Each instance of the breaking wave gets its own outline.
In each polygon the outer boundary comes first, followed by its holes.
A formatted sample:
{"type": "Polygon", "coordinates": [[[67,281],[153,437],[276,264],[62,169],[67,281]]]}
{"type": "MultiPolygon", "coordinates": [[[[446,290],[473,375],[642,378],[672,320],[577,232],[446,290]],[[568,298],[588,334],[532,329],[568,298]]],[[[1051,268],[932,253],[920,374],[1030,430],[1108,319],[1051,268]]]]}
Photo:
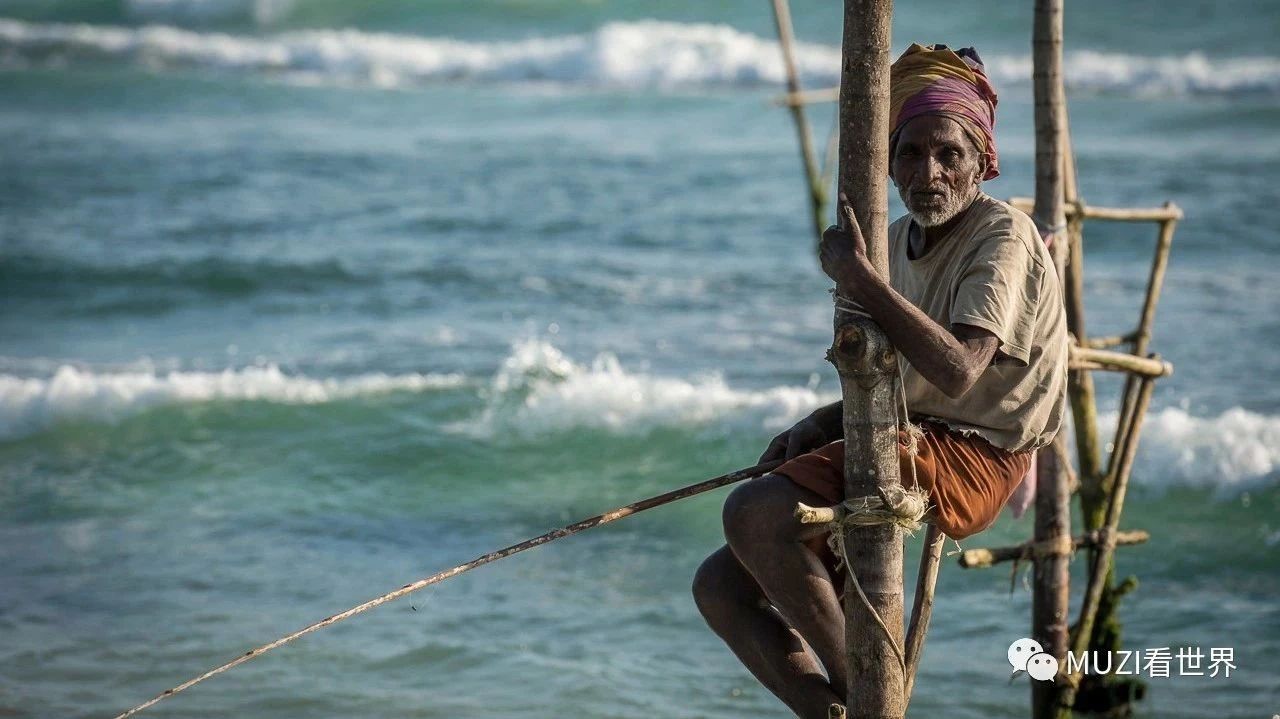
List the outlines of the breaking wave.
{"type": "MultiPolygon", "coordinates": [[[[695,24],[652,21],[608,23],[591,32],[508,41],[470,41],[336,29],[289,32],[272,35],[241,35],[195,31],[157,24],[139,28],[0,20],[0,66],[120,62],[156,69],[185,68],[285,76],[314,82],[355,83],[392,87],[455,82],[496,83],[549,83],[568,86],[620,88],[776,87],[783,83],[783,69],[776,42],[720,24],[695,24]]],[[[1068,52],[1064,64],[1068,85],[1075,90],[1141,96],[1218,95],[1280,95],[1280,57],[1210,58],[1200,53],[1158,57],[1087,51],[1068,52]]],[[[808,87],[832,86],[838,82],[839,48],[820,44],[797,43],[798,67],[808,87]]],[[[989,70],[998,86],[1028,85],[1032,58],[1021,55],[988,57],[989,70]]],[[[204,3],[133,0],[151,18],[164,19],[166,11],[199,12],[204,3]]],[[[255,9],[285,7],[288,3],[243,3],[255,9]]]]}
{"type": "Polygon", "coordinates": [[[393,392],[416,392],[460,386],[466,380],[459,374],[414,374],[392,375],[377,373],[344,378],[314,378],[286,374],[274,365],[227,370],[220,372],[182,371],[159,372],[142,369],[117,372],[97,372],[63,364],[48,378],[28,378],[0,373],[0,440],[23,438],[67,421],[114,422],[156,406],[232,400],[261,401],[287,404],[315,404],[393,392]]]}
{"type": "MultiPolygon", "coordinates": [[[[1280,417],[1261,414],[1236,407],[1213,417],[1197,417],[1180,408],[1171,407],[1149,412],[1144,423],[1135,464],[1134,482],[1145,485],[1177,485],[1207,487],[1225,490],[1241,489],[1275,480],[1280,471],[1280,417]]],[[[1114,427],[1116,417],[1112,414],[1099,418],[1102,425],[1114,427]]]]}
{"type": "MultiPolygon", "coordinates": [[[[615,356],[603,352],[588,362],[576,362],[546,340],[530,339],[516,344],[488,382],[477,382],[459,374],[368,374],[344,378],[316,378],[286,374],[273,364],[214,372],[165,370],[136,366],[94,371],[61,364],[45,379],[0,373],[0,439],[18,439],[67,421],[113,422],[159,405],[235,400],[295,404],[315,404],[395,392],[417,392],[469,386],[478,387],[477,408],[470,418],[445,426],[448,431],[483,440],[507,436],[537,439],[585,430],[623,436],[637,436],[664,429],[697,429],[714,433],[739,432],[762,437],[783,430],[816,407],[839,398],[834,386],[820,390],[816,376],[804,385],[783,385],[757,389],[733,387],[718,373],[682,378],[626,369],[615,356]]],[[[1144,425],[1134,479],[1136,485],[1205,487],[1231,491],[1274,482],[1280,474],[1280,417],[1234,408],[1212,417],[1195,416],[1183,408],[1169,407],[1150,412],[1144,425]]],[[[1106,437],[1116,417],[1105,414],[1099,419],[1106,437]]],[[[37,366],[25,363],[28,372],[37,366]]]]}
{"type": "Polygon", "coordinates": [[[761,429],[781,431],[819,405],[836,400],[839,394],[819,393],[814,386],[780,386],[761,390],[733,389],[718,373],[687,379],[627,371],[613,355],[604,352],[585,365],[573,361],[545,340],[530,340],[516,345],[483,392],[484,408],[475,418],[451,426],[453,430],[485,438],[510,433],[525,437],[547,435],[588,428],[619,434],[642,434],[659,428],[721,425],[759,433],[761,429]]]}
{"type": "MultiPolygon", "coordinates": [[[[546,341],[530,341],[517,345],[484,391],[484,407],[473,419],[454,425],[452,429],[487,438],[503,434],[542,436],[587,429],[623,434],[642,433],[665,427],[705,426],[763,434],[781,431],[817,406],[836,400],[839,392],[818,390],[814,381],[807,386],[777,386],[759,390],[733,388],[719,375],[685,379],[625,370],[614,356],[602,353],[589,363],[576,363],[546,341]]],[[[1237,489],[1274,481],[1280,472],[1280,418],[1234,407],[1215,417],[1198,417],[1173,406],[1150,412],[1144,424],[1134,482],[1147,486],[1179,485],[1237,489]]],[[[1114,426],[1115,416],[1102,416],[1102,427],[1114,426]]]]}

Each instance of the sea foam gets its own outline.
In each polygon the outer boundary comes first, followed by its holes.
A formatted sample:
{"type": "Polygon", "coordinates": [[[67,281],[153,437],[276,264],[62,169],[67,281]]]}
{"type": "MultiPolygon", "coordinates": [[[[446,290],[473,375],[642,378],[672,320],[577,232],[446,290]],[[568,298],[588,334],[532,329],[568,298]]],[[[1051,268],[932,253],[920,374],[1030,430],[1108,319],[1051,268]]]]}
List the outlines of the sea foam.
{"type": "MultiPolygon", "coordinates": [[[[483,393],[484,408],[473,418],[450,428],[486,439],[507,433],[525,437],[550,436],[585,429],[621,434],[642,434],[660,428],[699,428],[767,435],[784,429],[817,407],[840,397],[834,386],[820,392],[814,380],[805,385],[770,387],[756,390],[732,387],[719,373],[689,378],[669,377],[628,370],[611,354],[601,353],[588,363],[575,362],[546,341],[530,340],[517,344],[483,393]]],[[[1196,416],[1182,408],[1170,407],[1150,411],[1144,424],[1134,476],[1135,484],[1156,487],[1179,485],[1235,490],[1273,482],[1280,473],[1280,418],[1235,407],[1215,416],[1196,416]]],[[[1099,419],[1104,438],[1113,431],[1116,417],[1105,413],[1099,419]]]]}
{"type": "Polygon", "coordinates": [[[276,365],[230,369],[221,372],[132,370],[116,372],[97,372],[63,364],[48,378],[30,378],[0,373],[0,439],[9,440],[28,436],[69,420],[114,422],[156,406],[227,400],[260,401],[290,404],[314,404],[392,392],[415,392],[460,386],[466,380],[459,374],[414,374],[390,375],[378,373],[342,378],[314,378],[286,374],[276,365]]]}
{"type": "MultiPolygon", "coordinates": [[[[479,388],[472,417],[446,426],[445,430],[488,442],[505,435],[536,439],[587,430],[622,436],[642,436],[656,430],[678,429],[712,433],[736,432],[762,437],[781,431],[818,406],[839,398],[834,382],[822,390],[814,377],[808,383],[755,389],[732,386],[719,372],[680,378],[627,368],[611,353],[600,353],[589,361],[575,361],[544,338],[518,342],[491,377],[482,382],[459,374],[367,374],[342,378],[316,378],[287,374],[274,365],[209,372],[149,369],[145,366],[96,371],[61,364],[47,379],[0,374],[0,439],[21,439],[67,421],[113,422],[161,405],[232,400],[295,404],[317,404],[372,395],[466,387],[479,388]]],[[[1198,416],[1179,406],[1150,411],[1140,441],[1134,480],[1137,485],[1209,487],[1233,491],[1273,482],[1280,473],[1280,417],[1233,407],[1215,416],[1198,416]]],[[[1099,420],[1106,439],[1116,416],[1104,413],[1099,420]]]]}
{"type": "MultiPolygon", "coordinates": [[[[1198,417],[1181,408],[1169,407],[1150,411],[1144,424],[1135,461],[1134,482],[1144,485],[1172,485],[1211,487],[1223,490],[1242,489],[1274,481],[1280,473],[1280,416],[1267,415],[1235,407],[1212,417],[1198,417]]],[[[1099,417],[1102,428],[1113,428],[1117,417],[1112,413],[1099,417]]]]}
{"type": "Polygon", "coordinates": [[[814,386],[779,386],[757,390],[732,388],[718,372],[684,379],[625,370],[614,355],[603,352],[587,363],[575,362],[545,340],[528,340],[517,344],[493,377],[483,394],[484,407],[474,418],[450,426],[452,430],[489,439],[500,433],[536,437],[588,428],[616,434],[643,434],[661,428],[739,428],[749,432],[781,431],[818,406],[838,399],[838,393],[817,391],[814,386]]]}
{"type": "MultiPolygon", "coordinates": [[[[112,61],[158,69],[191,67],[229,72],[280,75],[317,82],[354,83],[394,86],[457,82],[488,83],[550,83],[567,86],[636,89],[779,87],[785,77],[777,42],[721,24],[696,24],[655,21],[611,22],[587,33],[486,42],[343,30],[311,30],[260,36],[201,32],[154,24],[137,28],[74,24],[44,24],[0,19],[0,64],[9,66],[112,61]]],[[[1199,53],[1155,57],[1088,51],[1069,52],[1064,59],[1067,85],[1076,90],[1140,96],[1191,95],[1280,95],[1280,57],[1211,58],[1199,53]]],[[[796,45],[797,66],[806,86],[835,86],[841,58],[838,47],[802,42],[796,45]]],[[[1028,86],[1031,74],[1030,55],[987,56],[990,73],[998,86],[1028,86]]],[[[203,4],[134,0],[152,18],[163,19],[165,11],[197,12],[203,4]]]]}

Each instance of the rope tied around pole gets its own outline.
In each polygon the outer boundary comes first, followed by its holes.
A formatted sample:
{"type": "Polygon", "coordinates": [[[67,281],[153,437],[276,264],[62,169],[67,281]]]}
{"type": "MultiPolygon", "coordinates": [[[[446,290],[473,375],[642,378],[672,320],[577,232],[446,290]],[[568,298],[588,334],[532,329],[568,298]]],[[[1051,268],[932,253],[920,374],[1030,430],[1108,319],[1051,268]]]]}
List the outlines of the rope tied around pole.
{"type": "Polygon", "coordinates": [[[836,516],[827,524],[829,531],[828,544],[837,557],[837,569],[844,568],[865,608],[884,633],[902,668],[904,684],[908,681],[908,670],[904,651],[884,621],[869,600],[849,562],[844,537],[845,526],[864,527],[883,525],[896,525],[912,536],[921,527],[929,507],[927,493],[918,486],[912,489],[894,488],[889,492],[877,487],[878,496],[867,496],[847,499],[835,508],[828,509],[836,516]]]}
{"type": "Polygon", "coordinates": [[[1028,561],[1038,562],[1039,560],[1052,557],[1073,555],[1076,549],[1076,545],[1072,537],[1068,534],[1059,534],[1044,540],[1024,543],[1019,555],[1013,558],[1010,576],[1010,595],[1014,591],[1019,570],[1023,562],[1028,561]]]}
{"type": "Polygon", "coordinates": [[[1051,538],[1036,542],[1026,543],[1018,560],[1037,559],[1059,556],[1069,556],[1073,554],[1076,547],[1073,538],[1067,534],[1059,534],[1051,538]]]}

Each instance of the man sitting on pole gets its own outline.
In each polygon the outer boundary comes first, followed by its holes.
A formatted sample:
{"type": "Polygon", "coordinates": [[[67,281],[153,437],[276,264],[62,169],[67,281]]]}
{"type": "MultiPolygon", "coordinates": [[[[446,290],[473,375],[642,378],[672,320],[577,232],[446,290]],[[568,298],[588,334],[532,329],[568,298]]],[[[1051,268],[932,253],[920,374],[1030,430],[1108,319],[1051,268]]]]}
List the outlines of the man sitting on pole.
{"type": "MultiPolygon", "coordinates": [[[[896,347],[911,425],[899,431],[901,482],[908,490],[916,483],[929,494],[929,521],[956,540],[989,528],[1030,467],[1034,450],[1050,443],[1064,420],[1067,362],[1066,322],[1057,275],[1032,219],[981,191],[981,182],[999,175],[993,132],[996,97],[977,54],[970,48],[913,45],[891,66],[890,175],[909,213],[889,226],[889,279],[879,276],[868,261],[860,230],[842,202],[840,224],[827,230],[821,244],[822,267],[844,296],[872,317],[896,347]]],[[[819,409],[774,439],[760,460],[788,460],[774,472],[740,486],[728,497],[722,514],[727,545],[712,554],[699,569],[692,589],[701,614],[757,678],[800,717],[825,717],[829,704],[845,702],[845,631],[840,599],[844,579],[824,538],[812,539],[793,514],[798,502],[820,507],[844,500],[842,407],[839,402],[819,409]]]]}

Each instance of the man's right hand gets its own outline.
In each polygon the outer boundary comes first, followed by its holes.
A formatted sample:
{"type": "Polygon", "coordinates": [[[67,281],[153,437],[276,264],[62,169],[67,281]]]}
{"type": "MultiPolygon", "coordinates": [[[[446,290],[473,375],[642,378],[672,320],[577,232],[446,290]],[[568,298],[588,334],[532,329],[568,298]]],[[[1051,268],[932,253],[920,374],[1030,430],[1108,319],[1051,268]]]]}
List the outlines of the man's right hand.
{"type": "Polygon", "coordinates": [[[796,456],[807,453],[824,445],[828,442],[827,438],[818,421],[811,415],[799,421],[789,429],[779,434],[772,440],[759,460],[759,464],[777,460],[789,460],[796,456]]]}

